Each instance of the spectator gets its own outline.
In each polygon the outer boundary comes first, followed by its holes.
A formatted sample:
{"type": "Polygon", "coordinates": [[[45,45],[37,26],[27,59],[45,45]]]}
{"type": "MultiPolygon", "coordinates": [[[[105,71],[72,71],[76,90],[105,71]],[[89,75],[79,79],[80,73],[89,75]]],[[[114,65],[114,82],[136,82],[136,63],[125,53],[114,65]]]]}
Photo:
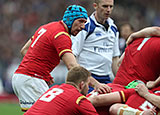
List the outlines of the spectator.
{"type": "Polygon", "coordinates": [[[120,33],[119,46],[120,51],[121,55],[122,55],[122,54],[125,50],[126,46],[126,42],[130,34],[134,32],[134,30],[133,26],[129,23],[125,23],[121,25],[120,28],[120,33]]]}

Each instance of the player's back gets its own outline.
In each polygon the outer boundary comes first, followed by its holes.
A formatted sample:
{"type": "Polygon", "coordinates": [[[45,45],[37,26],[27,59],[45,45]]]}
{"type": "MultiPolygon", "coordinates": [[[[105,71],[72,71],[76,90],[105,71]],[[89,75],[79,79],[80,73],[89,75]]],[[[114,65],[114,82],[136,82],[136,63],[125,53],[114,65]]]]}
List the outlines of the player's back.
{"type": "Polygon", "coordinates": [[[59,86],[58,85],[54,86],[47,91],[44,95],[42,95],[36,103],[29,109],[25,115],[58,115],[74,115],[83,114],[83,113],[79,104],[78,103],[84,98],[85,102],[87,100],[88,102],[87,98],[86,100],[83,95],[79,93],[79,91],[73,86],[67,84],[63,84],[59,86]]]}
{"type": "Polygon", "coordinates": [[[160,73],[160,60],[159,62],[160,54],[160,38],[156,37],[152,37],[154,38],[141,38],[137,39],[126,48],[125,52],[125,56],[120,67],[114,80],[113,83],[121,84],[122,85],[126,85],[130,82],[136,79],[142,80],[145,83],[150,80],[155,80],[158,76],[160,73]]]}

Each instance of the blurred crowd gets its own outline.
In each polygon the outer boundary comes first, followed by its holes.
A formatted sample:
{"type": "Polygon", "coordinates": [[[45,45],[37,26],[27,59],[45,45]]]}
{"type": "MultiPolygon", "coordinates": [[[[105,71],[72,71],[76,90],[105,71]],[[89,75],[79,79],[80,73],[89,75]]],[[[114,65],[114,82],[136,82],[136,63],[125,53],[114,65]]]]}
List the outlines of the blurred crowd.
{"type": "MultiPolygon", "coordinates": [[[[0,55],[0,92],[4,91],[8,93],[13,93],[11,86],[11,78],[15,69],[16,69],[22,58],[20,54],[20,50],[25,43],[33,34],[38,27],[51,21],[56,21],[61,20],[65,9],[68,5],[74,4],[78,4],[84,6],[88,11],[89,16],[94,10],[92,6],[93,0],[0,0],[0,55]]],[[[148,26],[160,26],[160,7],[158,7],[158,0],[115,0],[115,4],[112,16],[111,16],[115,21],[115,23],[119,26],[124,22],[130,23],[134,26],[135,30],[135,31],[148,26]]]]}

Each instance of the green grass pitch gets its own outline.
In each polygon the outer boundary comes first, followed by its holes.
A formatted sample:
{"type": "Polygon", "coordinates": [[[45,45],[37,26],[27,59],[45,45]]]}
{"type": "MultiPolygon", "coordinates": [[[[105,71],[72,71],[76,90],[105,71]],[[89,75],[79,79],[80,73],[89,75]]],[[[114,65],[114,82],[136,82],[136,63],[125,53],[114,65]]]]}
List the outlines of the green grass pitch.
{"type": "Polygon", "coordinates": [[[0,102],[0,115],[23,115],[24,113],[23,111],[22,113],[20,107],[18,103],[10,103],[4,102],[0,102]]]}

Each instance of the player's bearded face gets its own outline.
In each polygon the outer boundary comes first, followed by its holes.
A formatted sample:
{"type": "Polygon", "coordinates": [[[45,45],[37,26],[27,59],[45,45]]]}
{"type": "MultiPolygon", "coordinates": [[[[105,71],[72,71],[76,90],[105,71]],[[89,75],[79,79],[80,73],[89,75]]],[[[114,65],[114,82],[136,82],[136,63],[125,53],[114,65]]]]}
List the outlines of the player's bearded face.
{"type": "Polygon", "coordinates": [[[82,94],[86,96],[88,92],[89,88],[89,84],[88,86],[89,82],[89,78],[86,83],[85,81],[85,83],[81,91],[81,95],[82,94]]]}
{"type": "Polygon", "coordinates": [[[74,36],[76,36],[81,30],[85,28],[85,24],[87,20],[83,18],[78,18],[80,19],[77,19],[73,22],[71,30],[71,34],[74,36]]]}
{"type": "Polygon", "coordinates": [[[88,89],[88,84],[87,86],[86,83],[81,91],[81,95],[82,94],[86,96],[88,92],[89,87],[88,89]]]}

